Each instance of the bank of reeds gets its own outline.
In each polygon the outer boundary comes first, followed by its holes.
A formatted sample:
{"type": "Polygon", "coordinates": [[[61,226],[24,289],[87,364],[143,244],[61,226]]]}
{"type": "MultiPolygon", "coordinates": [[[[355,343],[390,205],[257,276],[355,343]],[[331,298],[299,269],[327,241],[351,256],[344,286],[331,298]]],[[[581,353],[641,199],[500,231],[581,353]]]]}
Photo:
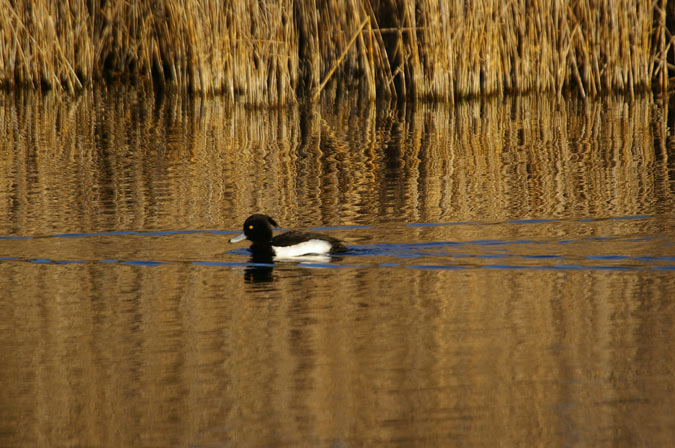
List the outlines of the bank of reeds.
{"type": "Polygon", "coordinates": [[[667,28],[667,0],[640,2],[625,0],[554,0],[547,2],[520,0],[445,1],[419,0],[243,0],[157,0],[106,1],[0,0],[0,83],[6,87],[21,85],[51,88],[73,92],[101,80],[120,79],[150,86],[210,94],[221,94],[255,105],[294,103],[299,97],[318,98],[325,86],[338,91],[356,87],[371,98],[415,98],[453,101],[460,97],[532,91],[561,93],[569,88],[586,97],[616,91],[631,93],[644,89],[667,89],[672,36],[667,28]]]}

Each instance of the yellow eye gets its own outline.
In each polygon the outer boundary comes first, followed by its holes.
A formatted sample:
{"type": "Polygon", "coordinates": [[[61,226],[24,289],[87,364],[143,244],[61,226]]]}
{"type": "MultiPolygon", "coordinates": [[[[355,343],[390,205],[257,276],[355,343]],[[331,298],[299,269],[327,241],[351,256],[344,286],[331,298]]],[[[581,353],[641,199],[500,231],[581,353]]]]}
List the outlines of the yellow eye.
{"type": "Polygon", "coordinates": [[[249,230],[252,230],[254,227],[254,225],[250,225],[248,226],[249,230]]]}

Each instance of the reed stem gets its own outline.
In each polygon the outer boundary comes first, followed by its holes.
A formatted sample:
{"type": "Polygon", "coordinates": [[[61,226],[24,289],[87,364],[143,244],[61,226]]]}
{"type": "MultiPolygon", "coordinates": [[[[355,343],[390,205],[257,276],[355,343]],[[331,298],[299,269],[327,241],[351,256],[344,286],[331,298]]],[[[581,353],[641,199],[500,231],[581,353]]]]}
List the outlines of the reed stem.
{"type": "Polygon", "coordinates": [[[548,2],[482,0],[478,2],[423,0],[183,0],[68,0],[0,0],[0,85],[8,89],[19,85],[74,93],[97,83],[123,81],[143,86],[204,94],[221,94],[231,99],[257,105],[279,105],[297,102],[303,98],[315,101],[326,92],[327,81],[336,80],[336,93],[343,85],[360,87],[368,98],[402,98],[453,102],[460,97],[502,95],[507,92],[551,92],[561,97],[563,91],[572,91],[584,98],[617,91],[632,95],[647,90],[667,91],[672,73],[673,33],[668,28],[675,10],[666,0],[643,1],[611,0],[552,0],[548,2]]]}

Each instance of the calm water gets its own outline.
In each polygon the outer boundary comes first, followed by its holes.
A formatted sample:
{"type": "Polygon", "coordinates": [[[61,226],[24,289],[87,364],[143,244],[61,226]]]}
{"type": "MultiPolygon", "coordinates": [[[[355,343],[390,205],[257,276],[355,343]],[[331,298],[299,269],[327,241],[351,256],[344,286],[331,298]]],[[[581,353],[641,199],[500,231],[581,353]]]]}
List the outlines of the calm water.
{"type": "Polygon", "coordinates": [[[114,90],[89,94],[68,103],[30,94],[0,95],[0,446],[253,446],[675,446],[675,148],[667,111],[648,98],[557,103],[547,98],[513,98],[454,106],[370,107],[350,102],[284,110],[250,110],[210,99],[155,98],[114,90]],[[286,228],[314,228],[343,239],[351,250],[340,258],[271,265],[250,263],[246,245],[226,243],[252,212],[267,212],[286,228]]]}

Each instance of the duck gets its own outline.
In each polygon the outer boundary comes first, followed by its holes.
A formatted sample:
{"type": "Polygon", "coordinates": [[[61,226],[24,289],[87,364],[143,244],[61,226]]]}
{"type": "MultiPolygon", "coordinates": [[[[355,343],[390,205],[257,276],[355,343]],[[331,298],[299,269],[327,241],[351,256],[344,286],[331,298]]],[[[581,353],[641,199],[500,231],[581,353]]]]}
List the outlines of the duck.
{"type": "Polygon", "coordinates": [[[254,259],[262,260],[275,259],[279,260],[296,258],[313,255],[324,256],[346,252],[347,248],[339,239],[318,233],[293,230],[285,232],[273,237],[273,228],[280,227],[273,218],[264,214],[253,214],[245,220],[242,233],[230,239],[229,243],[236,243],[247,239],[252,242],[250,249],[254,259]]]}

